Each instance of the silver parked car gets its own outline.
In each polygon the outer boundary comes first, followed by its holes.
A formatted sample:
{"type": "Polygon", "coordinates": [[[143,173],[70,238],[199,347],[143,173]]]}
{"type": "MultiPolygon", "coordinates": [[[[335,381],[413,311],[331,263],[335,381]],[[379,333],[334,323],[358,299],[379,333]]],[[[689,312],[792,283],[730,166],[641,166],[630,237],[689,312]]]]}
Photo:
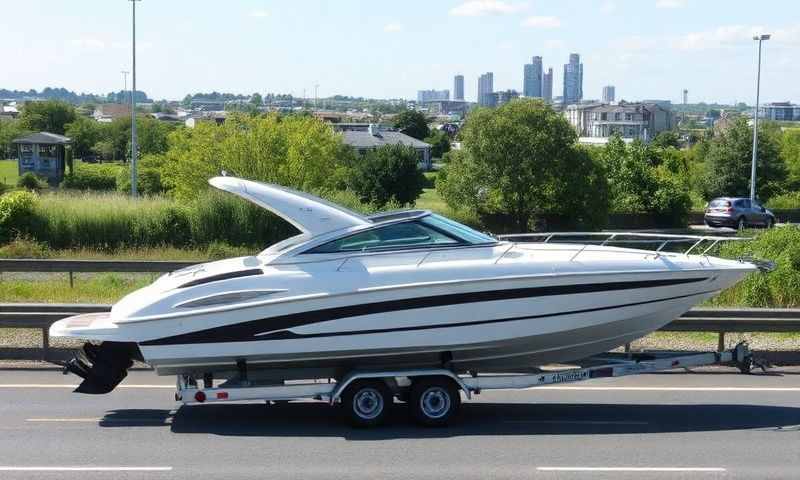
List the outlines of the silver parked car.
{"type": "Polygon", "coordinates": [[[711,227],[728,227],[742,229],[749,227],[759,226],[767,228],[771,228],[775,223],[775,217],[773,213],[761,205],[756,201],[751,202],[750,198],[730,197],[720,197],[712,200],[706,208],[704,218],[705,224],[711,227]]]}

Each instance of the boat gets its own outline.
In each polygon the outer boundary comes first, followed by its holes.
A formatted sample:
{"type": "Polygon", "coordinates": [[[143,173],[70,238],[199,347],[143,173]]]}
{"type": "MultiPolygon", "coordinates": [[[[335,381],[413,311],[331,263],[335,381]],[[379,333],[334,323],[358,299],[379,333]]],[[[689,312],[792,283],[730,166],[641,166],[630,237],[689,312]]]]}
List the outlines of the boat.
{"type": "Polygon", "coordinates": [[[64,367],[84,379],[76,391],[84,393],[108,393],[122,381],[134,361],[146,362],[159,374],[190,378],[244,378],[277,383],[298,379],[338,378],[357,369],[443,368],[456,373],[525,372],[546,364],[571,362],[605,352],[649,334],[759,268],[754,262],[716,258],[696,249],[696,253],[657,251],[601,243],[526,242],[516,238],[497,238],[425,210],[408,210],[365,216],[303,192],[229,176],[210,178],[210,185],[253,202],[291,223],[300,232],[254,255],[200,264],[165,274],[150,285],[124,297],[109,312],[72,316],[51,325],[50,336],[87,339],[83,352],[64,367]]]}

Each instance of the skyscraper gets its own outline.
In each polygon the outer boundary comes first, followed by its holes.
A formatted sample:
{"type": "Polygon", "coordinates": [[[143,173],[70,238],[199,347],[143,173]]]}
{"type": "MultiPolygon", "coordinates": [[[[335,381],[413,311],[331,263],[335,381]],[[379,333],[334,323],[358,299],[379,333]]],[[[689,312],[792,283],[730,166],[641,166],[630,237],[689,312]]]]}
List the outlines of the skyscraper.
{"type": "Polygon", "coordinates": [[[569,63],[564,65],[563,88],[563,103],[566,104],[578,103],[583,97],[582,85],[583,81],[583,65],[580,61],[579,53],[572,53],[569,57],[569,63]]]}
{"type": "Polygon", "coordinates": [[[547,102],[552,102],[553,96],[553,68],[548,68],[548,72],[543,75],[542,90],[542,98],[547,102]]]}
{"type": "Polygon", "coordinates": [[[464,101],[464,75],[456,75],[454,78],[454,100],[459,101],[464,101]]]}
{"type": "Polygon", "coordinates": [[[602,103],[611,103],[615,101],[615,88],[613,85],[603,86],[602,95],[602,103]]]}
{"type": "Polygon", "coordinates": [[[478,87],[478,96],[477,101],[480,106],[493,106],[493,72],[488,72],[479,76],[478,87]]]}
{"type": "Polygon", "coordinates": [[[542,56],[535,56],[531,58],[533,63],[524,65],[524,72],[523,95],[526,97],[530,97],[541,98],[543,95],[543,75],[542,56]]]}

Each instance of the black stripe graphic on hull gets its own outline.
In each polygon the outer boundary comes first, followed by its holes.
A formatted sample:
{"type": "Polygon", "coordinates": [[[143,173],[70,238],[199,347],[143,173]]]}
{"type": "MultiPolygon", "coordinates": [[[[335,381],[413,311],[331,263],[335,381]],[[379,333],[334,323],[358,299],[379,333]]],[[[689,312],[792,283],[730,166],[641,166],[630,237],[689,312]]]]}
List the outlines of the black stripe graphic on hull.
{"type": "Polygon", "coordinates": [[[141,342],[143,346],[237,342],[258,340],[270,333],[301,326],[343,318],[423,308],[525,298],[638,289],[694,283],[705,281],[709,277],[693,278],[560,285],[450,294],[394,300],[337,307],[264,318],[141,342]]]}
{"type": "Polygon", "coordinates": [[[569,311],[535,315],[531,315],[465,322],[416,326],[366,330],[333,332],[310,334],[299,334],[285,330],[257,336],[257,340],[272,340],[303,339],[323,337],[387,333],[459,327],[498,323],[522,320],[530,320],[543,318],[595,312],[656,303],[702,295],[716,292],[718,290],[709,290],[690,294],[638,302],[602,307],[598,307],[569,311]]]}

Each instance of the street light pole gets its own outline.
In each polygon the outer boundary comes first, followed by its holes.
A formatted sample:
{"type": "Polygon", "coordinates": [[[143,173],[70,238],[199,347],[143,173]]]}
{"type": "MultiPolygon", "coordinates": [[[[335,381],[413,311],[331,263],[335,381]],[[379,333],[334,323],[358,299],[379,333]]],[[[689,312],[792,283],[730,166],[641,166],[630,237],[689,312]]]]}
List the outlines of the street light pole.
{"type": "Polygon", "coordinates": [[[760,89],[761,57],[762,41],[769,40],[771,36],[768,34],[753,36],[753,40],[758,41],[758,56],[757,79],[756,104],[754,113],[753,134],[752,160],[751,169],[750,196],[751,203],[755,201],[756,197],[756,176],[757,154],[758,119],[759,115],[760,89]]]}
{"type": "Polygon", "coordinates": [[[136,3],[141,0],[130,0],[132,5],[132,79],[131,102],[131,193],[134,198],[137,196],[137,158],[138,154],[136,124],[135,98],[136,88],[136,3]]]}

